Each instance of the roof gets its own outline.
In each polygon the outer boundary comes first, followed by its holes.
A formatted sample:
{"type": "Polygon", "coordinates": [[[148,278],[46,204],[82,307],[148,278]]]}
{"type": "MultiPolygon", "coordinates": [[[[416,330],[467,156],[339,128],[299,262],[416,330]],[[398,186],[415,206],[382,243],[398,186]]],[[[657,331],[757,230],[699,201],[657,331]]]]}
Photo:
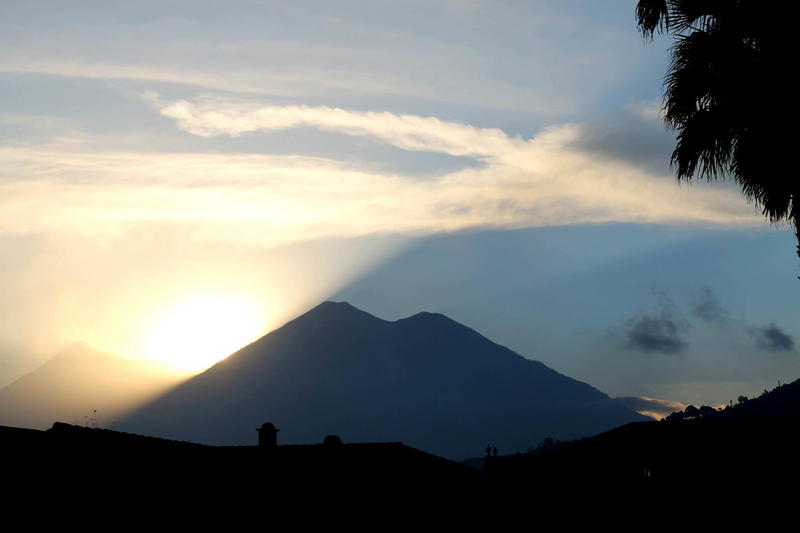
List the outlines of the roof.
{"type": "Polygon", "coordinates": [[[252,482],[252,475],[280,484],[299,481],[329,484],[334,478],[373,484],[416,482],[422,477],[426,480],[459,483],[474,476],[474,470],[461,464],[396,442],[280,445],[275,447],[243,446],[212,446],[103,429],[97,429],[56,422],[48,431],[13,428],[0,428],[0,450],[20,458],[20,465],[31,464],[50,472],[66,470],[74,476],[73,468],[96,468],[97,464],[121,477],[156,479],[166,476],[185,478],[199,478],[199,482],[212,479],[227,485],[239,483],[242,475],[252,482]]]}

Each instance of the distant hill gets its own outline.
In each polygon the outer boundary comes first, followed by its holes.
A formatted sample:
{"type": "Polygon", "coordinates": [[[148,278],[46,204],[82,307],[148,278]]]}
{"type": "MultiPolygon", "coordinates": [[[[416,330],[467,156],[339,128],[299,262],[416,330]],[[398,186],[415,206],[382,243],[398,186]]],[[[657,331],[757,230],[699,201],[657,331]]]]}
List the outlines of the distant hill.
{"type": "MultiPolygon", "coordinates": [[[[491,458],[485,463],[489,480],[496,486],[521,489],[533,485],[545,486],[554,491],[566,491],[573,497],[580,497],[581,493],[596,494],[621,489],[640,489],[643,495],[660,494],[654,489],[665,489],[656,503],[692,488],[699,488],[714,495],[735,493],[737,489],[754,487],[752,493],[783,491],[787,480],[795,479],[800,472],[796,458],[796,451],[800,445],[800,417],[755,417],[735,419],[701,419],[675,422],[657,421],[632,423],[589,438],[563,444],[549,453],[491,458]]],[[[479,462],[473,461],[473,466],[482,466],[479,462]]]]}
{"type": "Polygon", "coordinates": [[[727,408],[720,410],[713,414],[714,418],[721,419],[732,419],[774,417],[800,417],[800,379],[790,383],[782,385],[764,393],[758,397],[746,400],[727,408]]]}
{"type": "Polygon", "coordinates": [[[646,419],[589,385],[563,375],[534,360],[527,359],[441,314],[422,313],[390,323],[343,303],[326,302],[244,348],[131,415],[119,427],[126,431],[213,444],[249,444],[255,442],[257,425],[269,420],[281,428],[280,438],[282,443],[317,443],[327,434],[339,434],[346,442],[401,441],[419,449],[456,459],[473,456],[489,444],[505,452],[524,450],[548,436],[572,438],[594,434],[628,422],[646,419]]]}
{"type": "Polygon", "coordinates": [[[0,342],[0,389],[8,385],[40,365],[44,362],[38,357],[17,346],[10,345],[0,342]]]}
{"type": "Polygon", "coordinates": [[[775,491],[800,473],[796,452],[800,443],[800,379],[769,391],[754,399],[741,398],[738,404],[721,409],[690,406],[661,421],[631,423],[588,438],[542,446],[533,453],[514,456],[471,459],[468,464],[476,468],[486,467],[487,478],[495,485],[512,488],[529,486],[532,480],[555,489],[571,488],[591,492],[598,489],[639,488],[646,493],[656,488],[669,489],[664,494],[672,494],[687,487],[701,487],[713,494],[722,494],[738,487],[757,487],[761,490],[775,491]]]}
{"type": "Polygon", "coordinates": [[[686,406],[682,409],[677,409],[665,417],[666,421],[671,422],[686,420],[736,420],[762,418],[800,417],[800,379],[791,383],[782,385],[770,390],[765,390],[760,396],[750,399],[744,396],[740,396],[736,404],[732,404],[723,408],[715,408],[708,406],[686,406]]]}
{"type": "Polygon", "coordinates": [[[178,383],[181,378],[173,373],[165,371],[153,363],[125,359],[93,350],[83,344],[75,344],[60,353],[32,372],[16,380],[0,390],[0,425],[48,429],[56,419],[85,424],[85,417],[92,417],[96,409],[100,426],[108,426],[122,416],[133,406],[137,406],[178,383]]]}

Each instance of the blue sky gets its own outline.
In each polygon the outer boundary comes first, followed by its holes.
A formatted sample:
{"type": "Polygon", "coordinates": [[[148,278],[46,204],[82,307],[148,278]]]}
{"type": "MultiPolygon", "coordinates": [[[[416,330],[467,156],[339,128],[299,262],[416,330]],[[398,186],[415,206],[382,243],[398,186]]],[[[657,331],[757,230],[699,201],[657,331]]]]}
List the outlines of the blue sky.
{"type": "Polygon", "coordinates": [[[644,43],[634,28],[634,1],[386,1],[336,2],[46,2],[4,3],[0,8],[0,213],[0,299],[6,321],[0,328],[0,354],[8,377],[76,339],[128,357],[146,356],[141,339],[162,309],[210,291],[252,300],[267,329],[326,298],[345,299],[387,319],[424,310],[444,312],[524,354],[615,395],[645,395],[686,402],[718,403],[797,377],[796,324],[797,263],[789,230],[768,225],[730,184],[676,185],[667,167],[673,139],[659,116],[661,82],[666,66],[666,42],[644,43]]]}

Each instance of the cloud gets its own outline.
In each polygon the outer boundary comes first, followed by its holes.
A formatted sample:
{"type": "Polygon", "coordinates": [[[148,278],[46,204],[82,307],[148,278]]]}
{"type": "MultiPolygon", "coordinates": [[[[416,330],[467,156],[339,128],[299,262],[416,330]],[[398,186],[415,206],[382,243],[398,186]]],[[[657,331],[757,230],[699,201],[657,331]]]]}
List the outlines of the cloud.
{"type": "Polygon", "coordinates": [[[628,324],[627,334],[628,346],[632,348],[647,352],[658,352],[668,354],[682,353],[688,343],[680,337],[680,328],[670,317],[662,315],[655,316],[645,315],[631,320],[628,324]]]}
{"type": "Polygon", "coordinates": [[[693,302],[692,307],[693,314],[697,317],[707,322],[716,323],[726,323],[729,319],[729,315],[727,311],[723,309],[717,297],[710,287],[705,287],[698,299],[693,302]]]}
{"type": "Polygon", "coordinates": [[[689,343],[682,337],[688,326],[676,313],[671,302],[667,297],[662,295],[660,304],[661,310],[657,313],[640,315],[628,320],[625,325],[626,346],[632,349],[650,353],[676,354],[684,351],[689,343]]]}
{"type": "Polygon", "coordinates": [[[550,128],[531,138],[511,137],[501,130],[406,114],[354,111],[322,106],[272,106],[217,98],[165,101],[151,92],[147,100],[186,132],[206,136],[233,136],[293,128],[315,128],[379,142],[404,150],[456,155],[472,159],[479,164],[421,179],[385,171],[372,165],[299,155],[267,155],[251,153],[186,153],[98,151],[96,141],[83,147],[79,138],[37,146],[0,146],[0,191],[5,201],[0,217],[0,233],[17,234],[71,232],[98,239],[119,235],[133,224],[164,223],[191,233],[193,240],[267,246],[331,237],[347,238],[376,233],[420,235],[474,228],[518,228],[608,222],[667,223],[752,226],[764,223],[738,194],[703,185],[686,188],[620,161],[604,159],[573,148],[581,128],[567,125],[550,128]]]}
{"type": "Polygon", "coordinates": [[[795,342],[793,336],[788,334],[778,327],[774,322],[765,327],[757,327],[751,328],[750,333],[755,340],[758,347],[765,350],[773,352],[793,352],[795,349],[795,342]]]}
{"type": "MultiPolygon", "coordinates": [[[[378,187],[389,178],[392,184],[390,192],[407,206],[414,205],[439,219],[439,229],[453,229],[484,225],[496,227],[523,227],[594,222],[684,222],[744,225],[760,223],[760,219],[736,193],[701,184],[686,190],[676,187],[674,183],[622,161],[596,157],[596,153],[575,149],[576,141],[583,135],[580,126],[566,125],[550,128],[529,139],[510,136],[496,128],[478,128],[467,124],[405,114],[357,111],[321,106],[277,106],[219,98],[200,98],[196,100],[163,101],[154,94],[149,97],[162,114],[175,120],[178,127],[192,134],[204,136],[238,136],[250,133],[308,127],[371,139],[403,150],[432,152],[473,158],[483,166],[441,175],[426,183],[410,184],[402,181],[402,176],[374,176],[373,185],[378,187]],[[459,222],[457,214],[470,214],[459,222]],[[406,190],[409,197],[395,196],[406,190]]],[[[410,223],[404,213],[397,222],[399,228],[410,223]]]]}
{"type": "Polygon", "coordinates": [[[645,102],[629,105],[615,113],[611,113],[577,126],[580,132],[574,141],[573,147],[578,150],[593,153],[601,157],[628,163],[654,173],[667,173],[671,179],[673,175],[668,172],[670,157],[675,145],[675,134],[665,127],[659,103],[645,102]]]}
{"type": "Polygon", "coordinates": [[[617,397],[612,399],[622,405],[643,415],[651,417],[655,419],[660,419],[674,412],[684,410],[687,405],[680,402],[646,397],[617,397]]]}
{"type": "Polygon", "coordinates": [[[502,130],[492,128],[477,128],[466,124],[443,121],[437,118],[385,112],[352,111],[326,106],[266,106],[255,103],[207,98],[200,99],[196,102],[181,100],[169,103],[163,103],[157,95],[148,92],[148,97],[160,110],[161,114],[175,120],[181,129],[200,136],[214,136],[221,135],[238,136],[248,132],[282,130],[303,127],[309,127],[355,136],[370,137],[402,149],[412,151],[426,151],[493,160],[523,149],[526,144],[522,139],[508,137],[502,130]]]}
{"type": "Polygon", "coordinates": [[[349,105],[367,100],[396,108],[398,103],[427,101],[436,107],[462,105],[478,108],[540,113],[551,117],[595,104],[596,92],[618,85],[641,55],[646,53],[635,32],[616,30],[630,26],[616,15],[625,11],[620,5],[599,17],[565,6],[531,2],[499,5],[495,2],[466,2],[475,9],[464,9],[464,2],[381,2],[366,7],[363,1],[337,2],[335,30],[330,24],[332,14],[319,8],[318,2],[296,2],[291,5],[233,0],[222,13],[208,1],[157,2],[142,0],[133,7],[101,9],[76,4],[69,12],[35,3],[3,3],[0,21],[0,70],[110,80],[146,80],[198,86],[208,89],[349,105]]]}

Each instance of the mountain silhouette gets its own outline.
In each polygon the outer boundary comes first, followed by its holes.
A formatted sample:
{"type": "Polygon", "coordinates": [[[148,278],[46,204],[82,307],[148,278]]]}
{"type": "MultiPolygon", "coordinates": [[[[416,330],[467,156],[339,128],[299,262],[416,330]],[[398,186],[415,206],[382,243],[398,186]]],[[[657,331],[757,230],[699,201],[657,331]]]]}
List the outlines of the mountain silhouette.
{"type": "Polygon", "coordinates": [[[98,421],[101,426],[108,426],[132,408],[149,400],[178,383],[181,377],[151,362],[125,359],[94,350],[84,344],[74,344],[47,361],[34,371],[14,381],[0,390],[0,424],[5,425],[44,429],[50,427],[55,420],[62,420],[82,424],[98,421]]]}
{"type": "Polygon", "coordinates": [[[796,479],[800,471],[796,457],[800,439],[800,379],[768,391],[753,400],[742,397],[738,404],[719,409],[689,406],[680,416],[671,416],[659,421],[630,423],[590,437],[569,442],[543,442],[534,453],[501,457],[475,458],[467,463],[474,467],[486,467],[486,479],[492,486],[515,490],[525,490],[533,479],[554,493],[569,490],[572,498],[593,497],[600,491],[629,490],[636,487],[651,498],[657,488],[665,498],[688,487],[701,487],[710,494],[728,494],[732,487],[760,487],[755,493],[774,497],[783,491],[787,480],[796,479]]]}
{"type": "Polygon", "coordinates": [[[779,386],[769,391],[765,390],[760,396],[735,404],[731,407],[713,412],[710,418],[723,420],[728,419],[738,419],[784,417],[800,417],[800,378],[790,383],[779,386]]]}
{"type": "Polygon", "coordinates": [[[382,320],[346,303],[325,302],[239,351],[132,414],[120,427],[126,431],[211,444],[250,444],[256,441],[255,427],[268,420],[279,426],[283,443],[318,443],[326,434],[339,434],[346,442],[401,441],[422,450],[456,459],[473,456],[490,443],[505,452],[523,451],[547,436],[571,438],[594,434],[625,423],[646,418],[622,406],[589,385],[562,375],[541,363],[523,357],[443,315],[423,312],[397,321],[382,320]]]}

